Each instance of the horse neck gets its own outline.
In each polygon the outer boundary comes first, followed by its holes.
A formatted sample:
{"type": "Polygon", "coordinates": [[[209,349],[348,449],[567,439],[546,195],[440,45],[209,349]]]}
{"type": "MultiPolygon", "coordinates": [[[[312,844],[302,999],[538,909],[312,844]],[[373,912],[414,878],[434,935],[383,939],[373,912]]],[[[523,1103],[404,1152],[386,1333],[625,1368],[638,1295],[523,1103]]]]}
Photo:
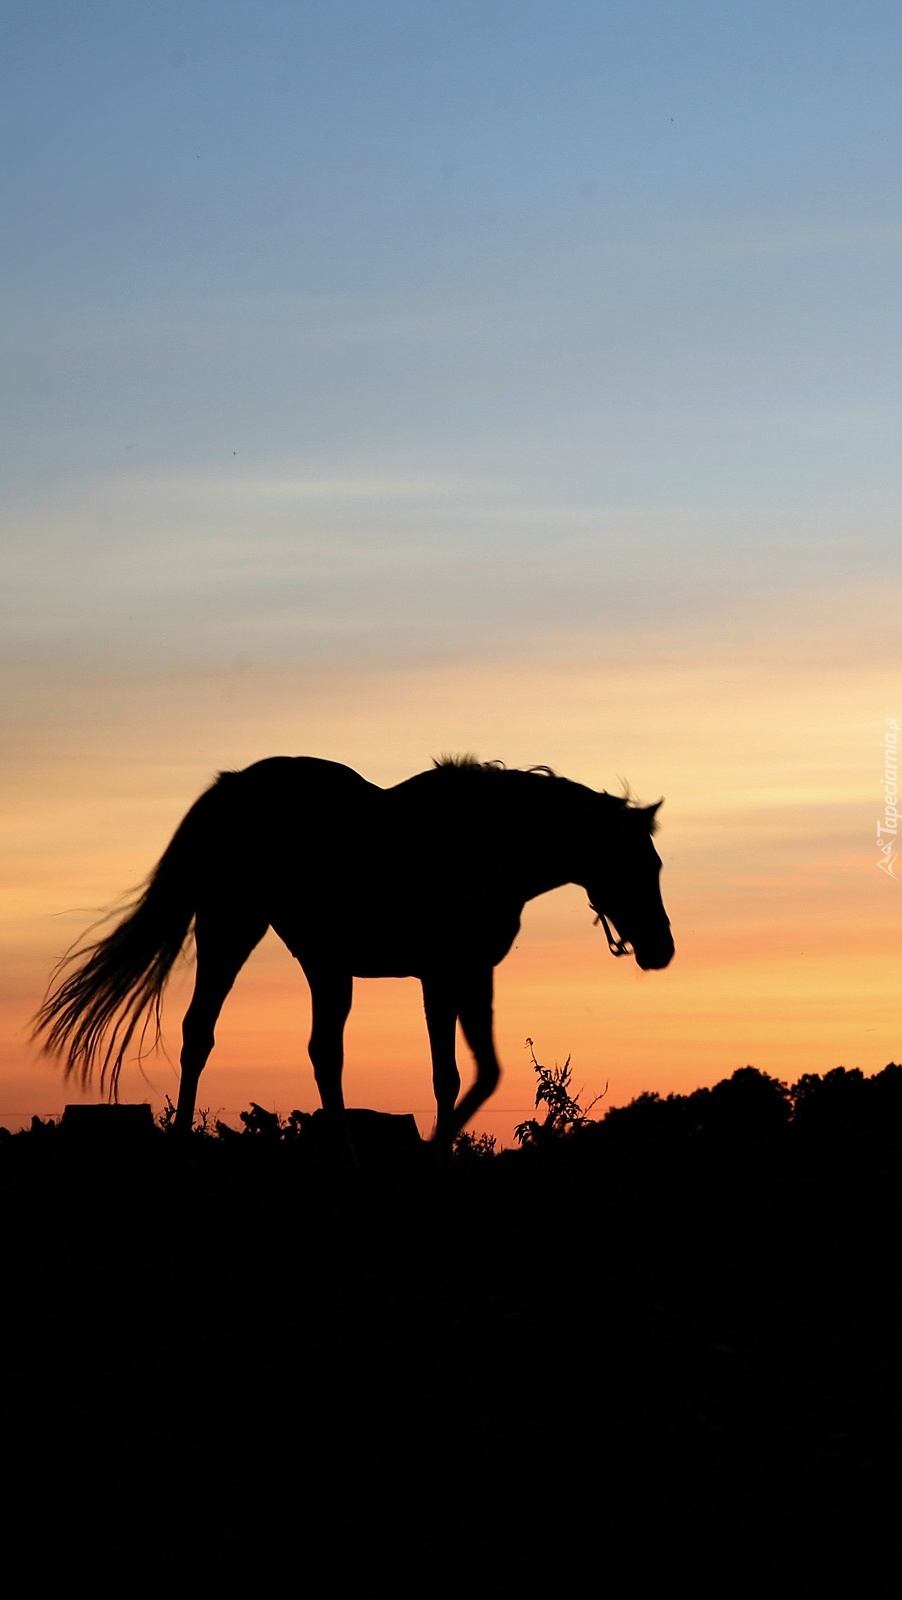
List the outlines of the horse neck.
{"type": "Polygon", "coordinates": [[[527,793],[531,804],[524,807],[515,820],[519,856],[523,870],[523,887],[526,900],[567,884],[578,881],[574,859],[574,834],[576,825],[572,805],[578,786],[569,784],[560,789],[565,780],[526,775],[531,779],[531,789],[527,793]]]}

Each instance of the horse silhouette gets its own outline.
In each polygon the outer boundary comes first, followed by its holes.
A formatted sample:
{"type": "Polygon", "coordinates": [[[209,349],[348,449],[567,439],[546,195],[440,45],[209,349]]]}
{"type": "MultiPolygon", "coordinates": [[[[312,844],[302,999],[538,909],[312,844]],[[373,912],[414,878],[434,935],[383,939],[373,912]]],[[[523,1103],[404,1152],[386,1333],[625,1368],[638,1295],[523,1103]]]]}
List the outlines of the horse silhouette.
{"type": "Polygon", "coordinates": [[[101,1087],[114,1100],[125,1055],[137,1033],[138,1054],[151,1026],[159,1043],[163,988],[193,926],[196,953],[195,989],[184,1019],[176,1129],[191,1129],[200,1074],[212,1050],[216,1019],[242,965],[271,925],[301,965],[312,993],[312,1027],[309,1052],[323,1109],[346,1138],[342,1088],[343,1036],[355,977],[417,976],[422,986],[437,1108],[434,1140],[448,1145],[495,1089],[500,1075],[493,1037],[493,970],[512,947],[525,902],[566,882],[583,885],[615,955],[633,952],[641,969],[665,968],[675,949],[659,889],[660,860],[651,839],[657,810],[561,778],[546,768],[518,770],[465,757],[437,761],[432,768],[384,791],[345,766],[314,758],[275,757],[220,776],[188,811],[142,892],[108,935],[76,946],[61,960],[35,1021],[35,1032],[85,1087],[97,1070],[101,1087]],[[475,1061],[476,1079],[461,1099],[455,1048],[457,1020],[475,1061]]]}

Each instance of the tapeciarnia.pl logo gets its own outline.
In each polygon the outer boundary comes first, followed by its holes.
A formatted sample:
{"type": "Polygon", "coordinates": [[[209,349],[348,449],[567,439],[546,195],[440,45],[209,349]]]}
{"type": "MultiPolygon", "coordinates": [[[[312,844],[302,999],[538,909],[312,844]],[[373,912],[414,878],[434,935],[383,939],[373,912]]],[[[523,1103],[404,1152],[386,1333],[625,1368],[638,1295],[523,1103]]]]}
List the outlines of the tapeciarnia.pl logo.
{"type": "Polygon", "coordinates": [[[884,753],[883,785],[884,789],[884,822],[877,825],[877,845],[880,856],[876,864],[882,871],[895,878],[894,866],[896,855],[895,843],[898,830],[898,738],[899,724],[897,719],[887,718],[887,727],[881,747],[884,753]]]}

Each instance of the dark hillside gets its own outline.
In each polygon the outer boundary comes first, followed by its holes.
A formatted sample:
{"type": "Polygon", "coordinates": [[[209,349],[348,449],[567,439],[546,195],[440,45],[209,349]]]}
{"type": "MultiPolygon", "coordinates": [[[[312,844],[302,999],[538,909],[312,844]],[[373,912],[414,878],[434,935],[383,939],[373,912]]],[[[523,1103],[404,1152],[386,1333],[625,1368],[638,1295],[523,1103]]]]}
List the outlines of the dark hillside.
{"type": "Polygon", "coordinates": [[[868,1079],[839,1071],[786,1089],[750,1069],[693,1097],[643,1097],[606,1118],[497,1156],[473,1142],[442,1168],[419,1146],[387,1163],[371,1154],[358,1177],[338,1175],[316,1156],[301,1118],[281,1128],[249,1112],[243,1135],[90,1143],[45,1125],[0,1143],[8,1333],[3,1407],[8,1467],[4,1563],[46,1583],[116,1582],[132,1593],[160,1593],[176,1571],[235,1592],[330,1594],[408,1591],[635,1595],[655,1586],[731,1595],[895,1592],[897,1569],[901,1067],[868,1079]]]}

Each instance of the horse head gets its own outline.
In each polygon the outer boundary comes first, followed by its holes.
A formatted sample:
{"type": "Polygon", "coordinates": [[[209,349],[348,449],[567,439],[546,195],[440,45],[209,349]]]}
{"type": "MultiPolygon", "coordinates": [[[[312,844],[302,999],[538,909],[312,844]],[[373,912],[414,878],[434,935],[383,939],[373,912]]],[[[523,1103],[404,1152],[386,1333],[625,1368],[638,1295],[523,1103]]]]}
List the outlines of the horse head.
{"type": "Polygon", "coordinates": [[[610,950],[616,956],[632,953],[641,970],[658,970],[668,965],[674,953],[674,942],[660,892],[659,880],[662,863],[652,840],[657,812],[662,802],[648,807],[638,807],[623,801],[617,824],[608,834],[602,860],[592,882],[586,884],[590,906],[603,926],[610,950]]]}

